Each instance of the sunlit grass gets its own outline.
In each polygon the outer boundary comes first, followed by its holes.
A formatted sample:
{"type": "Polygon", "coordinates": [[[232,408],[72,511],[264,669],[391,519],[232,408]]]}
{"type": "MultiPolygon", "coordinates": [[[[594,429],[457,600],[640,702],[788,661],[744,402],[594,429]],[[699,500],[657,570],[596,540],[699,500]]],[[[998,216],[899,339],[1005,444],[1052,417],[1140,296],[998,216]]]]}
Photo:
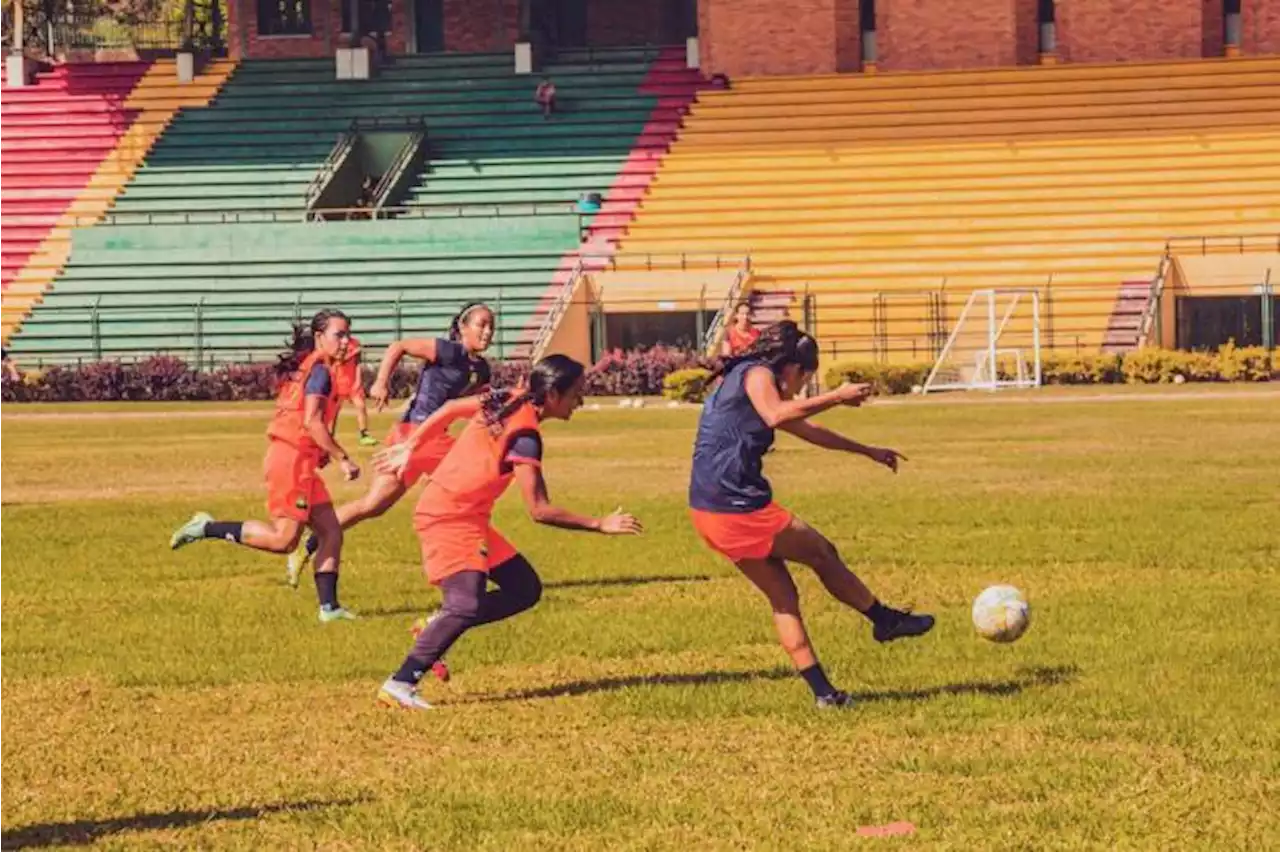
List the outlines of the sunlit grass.
{"type": "Polygon", "coordinates": [[[904,842],[856,839],[856,827],[909,819],[919,830],[905,845],[935,848],[1265,848],[1280,845],[1280,623],[1280,399],[1234,392],[1225,398],[1034,405],[886,405],[824,418],[869,442],[891,443],[912,458],[900,477],[784,439],[767,463],[781,500],[828,534],[883,598],[938,613],[939,629],[922,642],[876,647],[863,620],[828,599],[811,576],[798,574],[816,646],[837,683],[863,698],[853,713],[818,715],[774,642],[764,603],[735,571],[699,545],[683,504],[695,410],[597,411],[548,427],[547,474],[555,500],[600,513],[620,503],[644,517],[649,534],[630,541],[536,528],[509,496],[496,521],[541,570],[548,592],[534,612],[467,636],[450,654],[455,680],[427,687],[439,710],[418,716],[375,708],[374,690],[407,650],[409,623],[439,601],[419,575],[410,501],[349,535],[342,599],[366,617],[356,624],[316,625],[311,590],[287,591],[279,561],[213,542],[171,554],[166,536],[197,507],[225,517],[259,516],[263,418],[217,405],[181,407],[182,417],[94,416],[95,409],[6,409],[3,430],[3,845],[99,842],[269,848],[832,848],[904,842]],[[967,621],[970,599],[990,582],[1014,582],[1031,596],[1034,626],[1019,644],[997,647],[975,638],[967,621]]]}

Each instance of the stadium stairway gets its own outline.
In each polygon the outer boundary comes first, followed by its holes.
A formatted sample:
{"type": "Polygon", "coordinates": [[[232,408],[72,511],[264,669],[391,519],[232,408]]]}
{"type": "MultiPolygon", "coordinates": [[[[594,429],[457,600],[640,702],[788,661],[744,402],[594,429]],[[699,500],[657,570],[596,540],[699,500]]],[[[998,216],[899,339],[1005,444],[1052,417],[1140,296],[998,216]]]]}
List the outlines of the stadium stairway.
{"type": "Polygon", "coordinates": [[[7,341],[44,295],[69,258],[72,230],[99,223],[179,109],[207,104],[234,65],[228,61],[213,61],[189,84],[178,83],[173,59],[148,63],[116,63],[63,66],[33,88],[6,91],[4,110],[4,203],[5,277],[2,336],[7,341]]]}
{"type": "Polygon", "coordinates": [[[131,124],[135,114],[124,107],[124,100],[145,72],[147,63],[113,63],[98,65],[65,65],[38,75],[33,86],[0,89],[0,145],[4,163],[3,186],[0,190],[0,216],[4,216],[1,281],[4,291],[14,279],[131,124]]]}
{"type": "Polygon", "coordinates": [[[1280,216],[1280,57],[1166,63],[1043,67],[980,71],[742,79],[729,90],[701,92],[626,232],[614,261],[619,268],[639,268],[651,254],[751,255],[755,289],[811,295],[826,354],[861,357],[886,344],[897,359],[926,357],[935,340],[923,310],[927,293],[943,293],[952,321],[968,293],[979,288],[1034,288],[1046,296],[1046,343],[1058,349],[1101,349],[1121,282],[1152,279],[1168,237],[1181,234],[1216,235],[1275,231],[1280,216]],[[888,301],[888,313],[874,316],[878,295],[905,297],[888,301]]]}

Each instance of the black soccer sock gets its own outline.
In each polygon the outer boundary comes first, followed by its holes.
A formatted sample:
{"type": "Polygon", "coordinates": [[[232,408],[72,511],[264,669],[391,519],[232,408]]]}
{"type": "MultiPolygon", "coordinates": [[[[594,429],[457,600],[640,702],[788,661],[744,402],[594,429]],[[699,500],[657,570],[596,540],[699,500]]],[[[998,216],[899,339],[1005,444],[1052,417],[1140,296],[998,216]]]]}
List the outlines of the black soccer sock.
{"type": "Polygon", "coordinates": [[[318,551],[319,543],[318,537],[315,533],[311,533],[306,541],[305,547],[307,555],[312,556],[318,551]]]}
{"type": "Polygon", "coordinates": [[[897,621],[901,616],[900,612],[896,610],[885,606],[877,600],[863,613],[875,626],[886,625],[891,625],[897,621]]]}
{"type": "Polygon", "coordinates": [[[221,522],[215,521],[207,524],[204,530],[204,538],[209,539],[220,539],[235,543],[241,543],[243,522],[221,522]]]}
{"type": "Polygon", "coordinates": [[[314,579],[319,602],[322,609],[331,610],[340,608],[337,595],[338,579],[339,575],[335,572],[315,572],[314,579]]]}
{"type": "Polygon", "coordinates": [[[802,677],[810,687],[816,697],[822,697],[830,695],[837,691],[826,676],[825,672],[820,664],[815,664],[799,672],[802,677]]]}

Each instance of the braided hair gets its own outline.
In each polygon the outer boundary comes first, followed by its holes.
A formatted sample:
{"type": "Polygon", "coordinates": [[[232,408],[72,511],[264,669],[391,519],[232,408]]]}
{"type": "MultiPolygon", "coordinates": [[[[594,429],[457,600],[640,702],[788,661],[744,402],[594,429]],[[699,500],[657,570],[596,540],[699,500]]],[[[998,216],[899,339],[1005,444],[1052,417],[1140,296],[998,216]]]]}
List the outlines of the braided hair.
{"type": "Polygon", "coordinates": [[[340,319],[349,322],[349,318],[340,310],[330,308],[317,311],[308,324],[293,324],[291,338],[287,343],[288,349],[279,355],[275,370],[278,379],[283,379],[297,372],[305,358],[316,349],[315,337],[326,330],[331,320],[340,319]]]}
{"type": "Polygon", "coordinates": [[[722,377],[738,365],[748,361],[758,361],[769,367],[777,376],[787,364],[797,364],[805,372],[817,371],[818,364],[818,344],[814,338],[801,330],[794,321],[784,320],[765,327],[758,338],[749,348],[738,354],[721,360],[711,374],[711,380],[722,377]]]}
{"type": "Polygon", "coordinates": [[[585,369],[582,364],[565,355],[553,354],[538,361],[533,367],[525,384],[514,389],[500,389],[489,392],[482,400],[482,415],[486,426],[494,433],[499,432],[507,418],[526,403],[542,405],[551,390],[564,394],[584,375],[585,369]]]}
{"type": "Polygon", "coordinates": [[[482,309],[492,312],[488,305],[481,301],[473,301],[465,304],[457,314],[451,320],[448,332],[448,340],[456,342],[461,340],[462,335],[461,328],[473,312],[482,309]]]}

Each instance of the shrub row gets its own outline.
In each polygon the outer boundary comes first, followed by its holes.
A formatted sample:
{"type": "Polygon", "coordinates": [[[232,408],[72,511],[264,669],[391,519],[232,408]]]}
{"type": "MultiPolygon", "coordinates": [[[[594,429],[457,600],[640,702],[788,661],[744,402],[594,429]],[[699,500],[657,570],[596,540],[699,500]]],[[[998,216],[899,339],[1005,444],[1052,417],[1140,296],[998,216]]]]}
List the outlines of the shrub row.
{"type": "MultiPolygon", "coordinates": [[[[163,355],[134,362],[104,361],[80,365],[58,366],[25,372],[21,381],[4,381],[1,398],[6,402],[142,401],[231,401],[272,399],[276,384],[273,363],[227,365],[204,371],[195,370],[183,360],[163,355]]],[[[588,372],[587,391],[589,395],[628,396],[657,395],[663,392],[663,379],[671,372],[705,363],[693,352],[667,347],[656,347],[647,350],[607,353],[588,372]]],[[[408,397],[418,380],[419,364],[408,358],[392,377],[390,392],[396,398],[408,397]]],[[[527,363],[494,363],[493,382],[496,387],[511,386],[529,373],[527,363]]],[[[372,382],[376,365],[364,365],[366,387],[372,382]]]]}
{"type": "MultiPolygon", "coordinates": [[[[3,402],[265,400],[274,395],[275,379],[272,363],[228,365],[205,371],[194,370],[182,360],[164,355],[130,363],[107,361],[27,372],[19,382],[3,382],[3,402]]],[[[1278,364],[1272,353],[1260,347],[1241,348],[1228,344],[1215,353],[1145,349],[1126,355],[1046,353],[1042,359],[1042,374],[1045,384],[1077,385],[1081,384],[1267,381],[1274,377],[1278,364]]],[[[694,352],[668,347],[656,347],[647,350],[609,352],[588,372],[587,393],[593,396],[662,396],[685,402],[700,402],[705,396],[711,365],[694,352]]],[[[865,362],[839,362],[826,369],[823,382],[829,389],[845,381],[872,383],[879,394],[907,394],[925,381],[931,365],[922,363],[897,365],[865,362]]],[[[419,369],[417,363],[405,363],[392,378],[391,396],[405,398],[416,384],[419,369]]],[[[528,364],[513,362],[494,365],[494,386],[510,386],[528,374],[528,364]]],[[[1001,373],[1011,374],[1015,365],[1000,364],[1001,373]]],[[[366,386],[372,379],[372,366],[365,365],[366,386]]]]}

